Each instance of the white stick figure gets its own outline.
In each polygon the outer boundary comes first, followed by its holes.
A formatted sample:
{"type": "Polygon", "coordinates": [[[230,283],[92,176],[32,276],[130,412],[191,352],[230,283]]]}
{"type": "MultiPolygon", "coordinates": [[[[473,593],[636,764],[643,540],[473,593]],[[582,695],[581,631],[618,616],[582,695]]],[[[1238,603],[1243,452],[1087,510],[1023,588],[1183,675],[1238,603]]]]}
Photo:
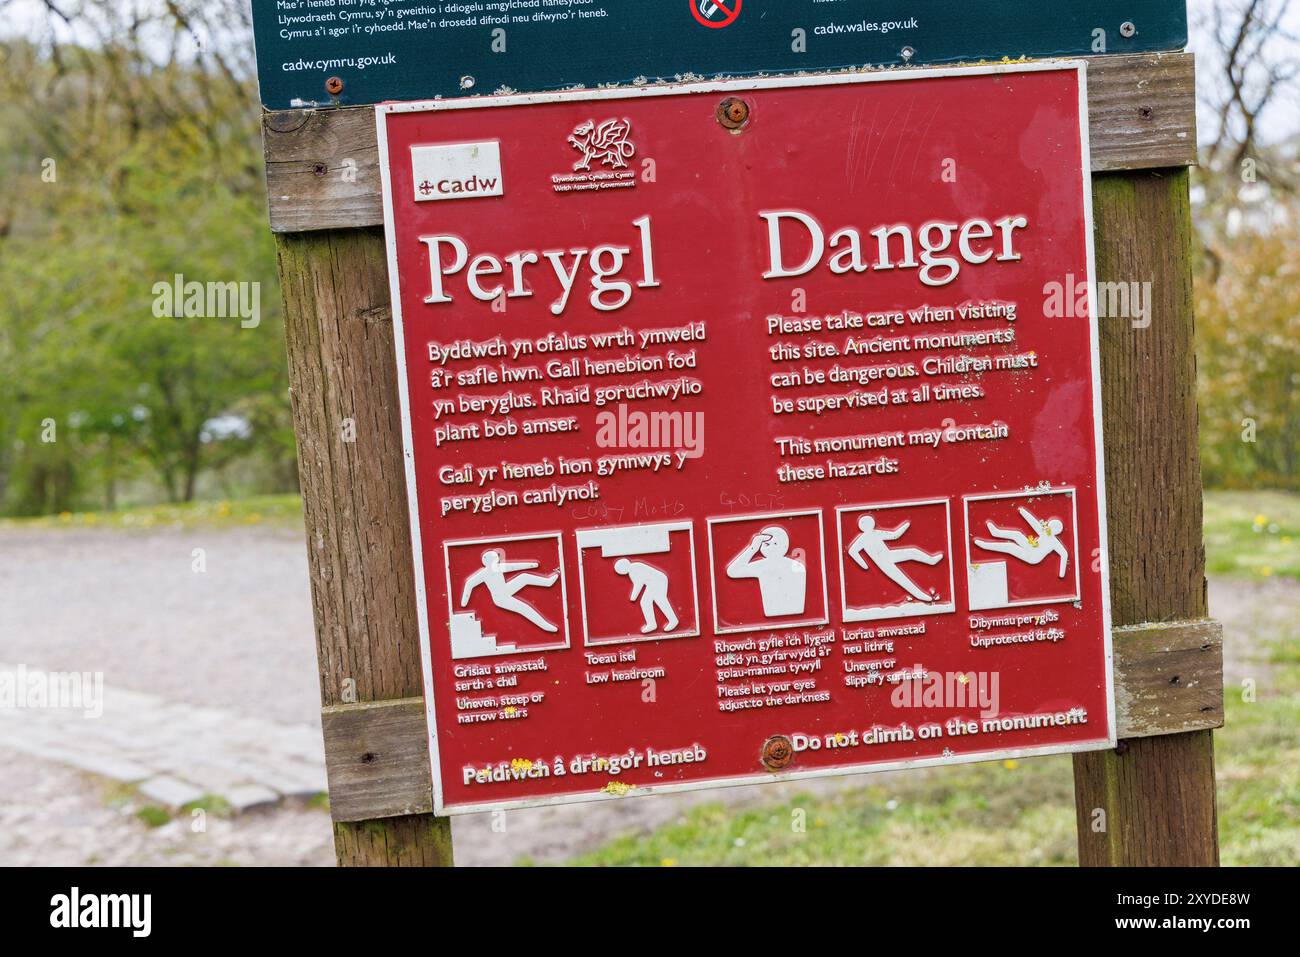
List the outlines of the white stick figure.
{"type": "Polygon", "coordinates": [[[665,620],[663,630],[666,634],[677,628],[679,621],[668,598],[669,577],[663,571],[648,564],[623,558],[615,563],[616,574],[626,575],[634,585],[629,600],[636,602],[640,597],[640,606],[645,619],[645,625],[641,630],[641,634],[648,634],[658,629],[656,609],[661,612],[665,620]]]}
{"type": "Polygon", "coordinates": [[[1060,558],[1058,578],[1065,578],[1069,557],[1068,551],[1059,537],[1065,525],[1055,517],[1044,524],[1023,507],[1017,510],[1034,533],[1032,538],[1017,530],[1000,528],[991,521],[985,522],[990,534],[1001,540],[974,539],[975,544],[984,550],[1010,555],[1031,565],[1038,565],[1051,554],[1058,554],[1060,558]]]}
{"type": "Polygon", "coordinates": [[[728,577],[735,579],[755,578],[759,584],[764,616],[770,618],[802,614],[805,608],[807,571],[803,562],[787,555],[790,543],[788,533],[780,526],[767,526],[755,535],[747,547],[732,559],[726,569],[728,577]]]}
{"type": "Polygon", "coordinates": [[[528,586],[551,587],[559,580],[558,571],[548,576],[523,573],[538,567],[538,562],[507,562],[502,550],[490,549],[482,553],[482,568],[470,575],[465,581],[461,603],[462,607],[466,607],[474,590],[480,585],[486,586],[493,602],[498,608],[519,615],[545,631],[552,633],[558,632],[558,627],[547,620],[531,605],[515,596],[519,591],[528,586]],[[520,572],[507,582],[506,574],[520,572]]]}
{"type": "Polygon", "coordinates": [[[898,567],[899,563],[916,561],[932,566],[942,561],[943,553],[929,553],[915,547],[890,548],[886,543],[899,539],[910,527],[910,521],[906,521],[894,529],[877,529],[874,517],[865,514],[858,522],[861,533],[850,545],[847,551],[851,559],[867,572],[871,568],[863,557],[863,553],[874,561],[877,567],[892,581],[919,601],[930,603],[936,601],[936,596],[925,593],[898,567]]]}

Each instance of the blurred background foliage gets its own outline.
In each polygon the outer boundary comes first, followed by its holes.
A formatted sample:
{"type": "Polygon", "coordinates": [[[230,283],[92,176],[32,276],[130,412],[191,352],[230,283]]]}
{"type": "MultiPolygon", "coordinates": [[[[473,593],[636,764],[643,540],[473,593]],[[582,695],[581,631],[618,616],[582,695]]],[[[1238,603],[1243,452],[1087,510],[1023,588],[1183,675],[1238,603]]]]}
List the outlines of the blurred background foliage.
{"type": "MultiPolygon", "coordinates": [[[[274,245],[267,227],[254,64],[246,0],[0,0],[0,22],[21,3],[23,28],[0,41],[0,276],[0,515],[29,515],[295,491],[297,483],[274,245]],[[242,329],[238,318],[156,318],[153,287],[179,274],[188,281],[261,283],[261,324],[242,329]]],[[[1197,29],[1210,40],[1202,62],[1203,161],[1194,192],[1202,252],[1196,283],[1203,462],[1210,487],[1300,488],[1297,438],[1300,410],[1300,218],[1296,214],[1296,139],[1280,134],[1275,115],[1294,112],[1295,46],[1278,49],[1284,0],[1216,0],[1197,29]]]]}
{"type": "Polygon", "coordinates": [[[1297,489],[1300,485],[1300,249],[1300,234],[1294,220],[1284,226],[1259,233],[1248,231],[1237,236],[1226,246],[1217,278],[1203,268],[1196,281],[1202,469],[1208,487],[1238,489],[1297,489]]]}
{"type": "Polygon", "coordinates": [[[251,63],[246,5],[222,0],[142,5],[86,0],[44,6],[38,29],[0,44],[0,267],[0,514],[23,515],[296,489],[296,474],[274,244],[267,228],[256,87],[251,63]],[[158,318],[154,311],[154,286],[178,275],[187,281],[259,283],[261,315],[256,328],[242,328],[240,318],[158,318]]]}
{"type": "Polygon", "coordinates": [[[1198,40],[1198,86],[1201,163],[1195,171],[1195,213],[1201,251],[1195,280],[1201,448],[1204,478],[1208,488],[1300,490],[1300,133],[1300,66],[1295,7],[1291,0],[1205,0],[1193,3],[1192,32],[1198,40]]]}

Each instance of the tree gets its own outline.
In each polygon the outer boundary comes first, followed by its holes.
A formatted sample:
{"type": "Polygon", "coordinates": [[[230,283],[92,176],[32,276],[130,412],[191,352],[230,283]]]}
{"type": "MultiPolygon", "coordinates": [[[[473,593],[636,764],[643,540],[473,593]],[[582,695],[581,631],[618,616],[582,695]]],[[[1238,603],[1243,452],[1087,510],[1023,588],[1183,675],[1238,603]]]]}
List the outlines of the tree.
{"type": "Polygon", "coordinates": [[[191,499],[205,469],[241,456],[263,460],[270,487],[293,488],[286,370],[273,245],[266,229],[257,109],[246,6],[234,0],[132,2],[45,0],[46,20],[34,36],[0,43],[0,175],[0,263],[15,291],[0,302],[0,507],[28,512],[66,509],[85,499],[114,505],[121,482],[152,473],[168,499],[191,499]],[[236,283],[257,291],[260,310],[255,327],[238,317],[156,315],[154,287],[181,274],[188,282],[236,283]],[[41,423],[56,422],[57,441],[40,442],[41,423]],[[232,432],[213,425],[229,419],[243,424],[232,432]]]}
{"type": "Polygon", "coordinates": [[[1196,287],[1202,456],[1207,484],[1222,487],[1268,487],[1300,489],[1300,230],[1294,226],[1238,235],[1225,254],[1223,268],[1216,280],[1199,276],[1196,287]]]}
{"type": "Polygon", "coordinates": [[[1295,55],[1297,40],[1286,31],[1288,0],[1218,0],[1196,29],[1209,43],[1200,60],[1199,93],[1203,109],[1201,164],[1196,173],[1198,234],[1203,255],[1196,279],[1197,352],[1202,454],[1206,483],[1210,486],[1299,488],[1300,344],[1300,168],[1293,114],[1300,68],[1295,55]]]}

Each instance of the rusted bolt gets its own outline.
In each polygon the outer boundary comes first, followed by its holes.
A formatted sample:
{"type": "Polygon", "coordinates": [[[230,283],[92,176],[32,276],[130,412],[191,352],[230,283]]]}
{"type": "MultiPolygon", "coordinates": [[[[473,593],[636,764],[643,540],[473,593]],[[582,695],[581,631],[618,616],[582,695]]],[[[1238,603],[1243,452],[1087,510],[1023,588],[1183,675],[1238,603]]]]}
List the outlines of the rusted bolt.
{"type": "Polygon", "coordinates": [[[332,95],[338,95],[344,90],[344,82],[339,76],[333,76],[328,78],[325,84],[325,88],[328,93],[332,95]]]}
{"type": "Polygon", "coordinates": [[[318,162],[319,163],[314,164],[312,168],[313,174],[318,177],[324,177],[328,171],[327,164],[318,162]]]}
{"type": "Polygon", "coordinates": [[[761,762],[768,771],[780,771],[792,763],[794,756],[794,751],[792,743],[788,737],[778,735],[770,738],[763,744],[761,755],[761,762]]]}
{"type": "Polygon", "coordinates": [[[732,96],[723,100],[718,106],[716,113],[718,122],[724,127],[731,130],[741,129],[748,121],[750,114],[750,106],[743,100],[732,96]]]}
{"type": "Polygon", "coordinates": [[[1136,35],[1137,31],[1136,25],[1131,21],[1124,21],[1120,27],[1120,35],[1125,38],[1130,38],[1136,35]]]}

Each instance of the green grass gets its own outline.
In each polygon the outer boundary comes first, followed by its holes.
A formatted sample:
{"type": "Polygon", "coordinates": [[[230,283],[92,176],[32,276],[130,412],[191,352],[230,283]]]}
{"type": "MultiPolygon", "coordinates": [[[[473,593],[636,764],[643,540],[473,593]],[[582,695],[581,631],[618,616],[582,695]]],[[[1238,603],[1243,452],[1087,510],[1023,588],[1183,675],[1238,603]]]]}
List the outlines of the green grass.
{"type": "Polygon", "coordinates": [[[573,862],[580,865],[687,866],[714,865],[957,865],[975,862],[988,865],[1062,865],[1076,862],[1070,758],[1056,757],[952,767],[895,775],[883,783],[853,788],[831,795],[803,795],[784,803],[731,810],[720,804],[703,804],[686,813],[680,821],[645,836],[625,837],[573,862]]]}
{"type": "Polygon", "coordinates": [[[298,526],[302,523],[301,501],[297,495],[263,496],[227,501],[206,501],[175,505],[160,505],[136,507],[108,512],[70,512],[37,518],[0,520],[0,529],[97,529],[128,530],[229,528],[264,524],[288,527],[298,526]]]}
{"type": "MultiPolygon", "coordinates": [[[[1291,633],[1265,636],[1254,667],[1246,669],[1252,689],[1238,685],[1225,688],[1225,728],[1216,733],[1216,764],[1222,863],[1232,865],[1295,866],[1300,863],[1300,711],[1300,638],[1291,633]]],[[[1300,602],[1296,603],[1296,618],[1300,620],[1300,602]]]]}
{"type": "Polygon", "coordinates": [[[197,800],[184,805],[181,810],[185,813],[192,816],[194,810],[200,810],[219,818],[229,818],[233,816],[233,810],[230,804],[224,798],[219,795],[208,794],[197,800]]]}
{"type": "MultiPolygon", "coordinates": [[[[835,793],[740,808],[711,803],[690,809],[676,822],[650,833],[621,838],[571,863],[588,866],[967,864],[1054,865],[1077,863],[1071,763],[1067,756],[1057,756],[1010,762],[947,767],[880,777],[877,782],[835,793]]],[[[1215,734],[1221,859],[1227,865],[1297,866],[1300,858],[1300,635],[1281,625],[1276,633],[1250,636],[1247,672],[1254,684],[1253,702],[1239,685],[1225,689],[1226,726],[1215,734]]],[[[1205,532],[1209,573],[1243,579],[1300,578],[1300,496],[1277,493],[1215,493],[1206,495],[1205,532]]],[[[1300,590],[1290,598],[1300,621],[1300,590]]]]}
{"type": "MultiPolygon", "coordinates": [[[[1073,865],[1077,860],[1071,761],[1065,755],[1016,761],[940,768],[891,776],[884,782],[829,795],[799,797],[781,804],[729,809],[718,803],[697,806],[675,823],[648,834],[624,837],[571,862],[581,866],[834,865],[1073,865]]],[[[1241,687],[1227,689],[1225,729],[1215,733],[1221,853],[1225,865],[1297,866],[1300,862],[1300,702],[1300,664],[1295,663],[1296,638],[1275,638],[1264,651],[1271,663],[1278,660],[1276,647],[1284,644],[1291,659],[1285,666],[1270,664],[1258,675],[1255,702],[1244,701],[1241,687]]]]}
{"type": "Polygon", "coordinates": [[[155,828],[163,826],[171,821],[171,814],[164,808],[154,805],[146,805],[135,810],[135,815],[146,827],[155,828]]]}
{"type": "Polygon", "coordinates": [[[1204,527],[1208,573],[1253,578],[1281,577],[1300,578],[1300,495],[1278,492],[1211,492],[1206,494],[1204,527]]]}

